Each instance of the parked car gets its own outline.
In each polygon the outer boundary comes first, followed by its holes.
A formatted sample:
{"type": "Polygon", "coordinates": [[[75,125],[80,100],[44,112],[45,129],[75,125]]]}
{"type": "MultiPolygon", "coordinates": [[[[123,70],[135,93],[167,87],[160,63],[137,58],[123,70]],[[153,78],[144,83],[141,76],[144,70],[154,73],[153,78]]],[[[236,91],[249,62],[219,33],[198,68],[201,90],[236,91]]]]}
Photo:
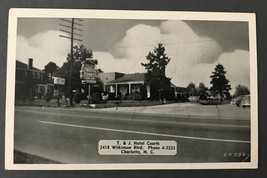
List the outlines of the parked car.
{"type": "Polygon", "coordinates": [[[242,99],[240,103],[240,106],[244,107],[242,108],[249,107],[250,107],[251,103],[250,105],[251,101],[250,103],[250,95],[245,95],[242,99]]]}
{"type": "Polygon", "coordinates": [[[242,95],[238,96],[232,99],[231,104],[235,105],[239,107],[242,100],[245,95],[242,95]]]}
{"type": "Polygon", "coordinates": [[[191,102],[198,102],[199,100],[198,96],[191,96],[187,99],[191,102]]]}

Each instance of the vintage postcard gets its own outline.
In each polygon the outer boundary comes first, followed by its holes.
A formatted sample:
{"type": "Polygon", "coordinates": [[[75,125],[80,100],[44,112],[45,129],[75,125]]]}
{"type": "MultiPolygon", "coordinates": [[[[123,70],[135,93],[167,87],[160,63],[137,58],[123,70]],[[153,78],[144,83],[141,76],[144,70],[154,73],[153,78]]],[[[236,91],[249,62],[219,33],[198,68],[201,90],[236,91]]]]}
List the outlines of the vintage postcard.
{"type": "Polygon", "coordinates": [[[247,13],[189,12],[102,10],[39,9],[10,9],[9,14],[7,72],[5,160],[5,168],[11,170],[56,170],[159,169],[245,169],[258,167],[258,130],[256,32],[255,14],[247,13]]]}

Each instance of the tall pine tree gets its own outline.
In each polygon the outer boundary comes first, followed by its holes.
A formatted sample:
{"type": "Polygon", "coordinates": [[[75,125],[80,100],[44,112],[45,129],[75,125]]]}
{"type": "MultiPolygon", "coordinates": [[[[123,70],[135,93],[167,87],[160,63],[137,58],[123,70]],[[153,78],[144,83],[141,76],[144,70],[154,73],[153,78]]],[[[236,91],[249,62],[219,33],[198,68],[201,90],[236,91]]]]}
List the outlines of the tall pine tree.
{"type": "Polygon", "coordinates": [[[231,90],[231,87],[229,83],[229,79],[228,81],[225,76],[226,72],[223,66],[224,65],[219,64],[215,66],[215,71],[213,71],[211,77],[210,75],[212,87],[210,89],[213,93],[217,94],[221,97],[224,97],[223,93],[224,94],[227,96],[225,97],[229,96],[229,90],[231,90]]]}
{"type": "Polygon", "coordinates": [[[148,63],[144,64],[145,63],[141,63],[142,67],[143,65],[147,71],[146,75],[145,76],[146,83],[150,83],[150,98],[153,99],[163,99],[165,98],[170,99],[171,88],[170,85],[171,85],[170,78],[166,77],[165,73],[166,67],[170,60],[170,59],[165,53],[165,47],[160,42],[157,47],[151,52],[150,51],[146,57],[148,61],[148,63]]]}

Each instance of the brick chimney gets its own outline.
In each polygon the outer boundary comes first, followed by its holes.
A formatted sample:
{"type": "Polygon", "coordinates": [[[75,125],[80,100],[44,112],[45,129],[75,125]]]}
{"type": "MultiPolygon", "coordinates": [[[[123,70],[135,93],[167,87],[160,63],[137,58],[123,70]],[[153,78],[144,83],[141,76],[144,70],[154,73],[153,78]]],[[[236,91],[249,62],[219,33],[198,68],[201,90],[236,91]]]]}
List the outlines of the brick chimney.
{"type": "Polygon", "coordinates": [[[33,67],[33,58],[29,58],[28,61],[28,69],[32,69],[33,67]]]}

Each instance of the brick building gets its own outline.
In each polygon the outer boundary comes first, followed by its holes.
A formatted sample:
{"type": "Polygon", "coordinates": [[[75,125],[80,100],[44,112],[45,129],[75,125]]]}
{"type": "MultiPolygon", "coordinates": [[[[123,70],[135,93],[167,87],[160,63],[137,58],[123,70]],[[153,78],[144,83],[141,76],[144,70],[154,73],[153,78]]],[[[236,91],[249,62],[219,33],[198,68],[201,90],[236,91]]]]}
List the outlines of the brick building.
{"type": "Polygon", "coordinates": [[[30,58],[28,60],[28,64],[26,64],[17,60],[16,61],[16,72],[15,89],[15,93],[16,99],[31,99],[39,95],[41,97],[47,94],[48,93],[53,92],[54,88],[54,84],[49,80],[48,76],[44,71],[37,68],[33,67],[33,60],[34,59],[30,58]]]}

